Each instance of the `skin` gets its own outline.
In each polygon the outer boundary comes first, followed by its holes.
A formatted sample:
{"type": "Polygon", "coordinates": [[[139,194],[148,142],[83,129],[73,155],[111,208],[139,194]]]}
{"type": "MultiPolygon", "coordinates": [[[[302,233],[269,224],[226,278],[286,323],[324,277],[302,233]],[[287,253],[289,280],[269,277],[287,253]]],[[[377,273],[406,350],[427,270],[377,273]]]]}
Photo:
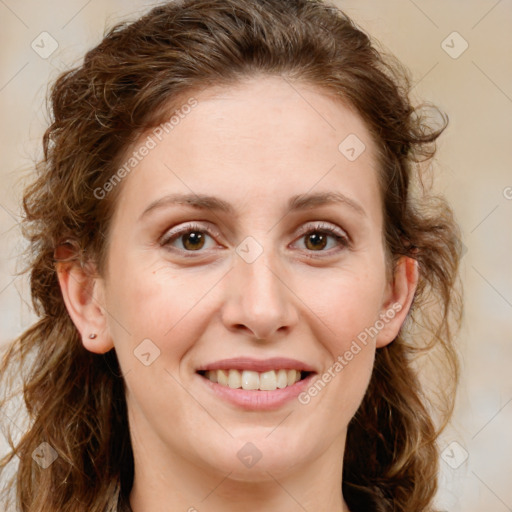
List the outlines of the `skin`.
{"type": "Polygon", "coordinates": [[[110,235],[106,271],[100,276],[72,265],[59,265],[59,278],[67,308],[88,350],[101,354],[115,347],[126,382],[129,422],[135,460],[135,480],[130,499],[134,512],[179,510],[186,511],[347,511],[340,489],[347,426],[364,396],[373,366],[375,351],[394,340],[410,307],[418,277],[415,261],[404,257],[388,279],[382,236],[382,203],[378,186],[374,144],[360,116],[324,91],[277,77],[255,77],[233,87],[207,89],[196,96],[198,104],[123,180],[110,235]],[[401,309],[306,406],[295,399],[272,411],[245,411],[213,395],[196,371],[199,366],[236,355],[262,359],[280,356],[294,358],[312,365],[321,376],[363,331],[398,303],[401,309]],[[189,259],[179,237],[172,242],[174,251],[158,243],[166,231],[191,221],[217,232],[189,259]],[[234,213],[203,211],[184,205],[168,205],[142,214],[155,201],[174,193],[214,195],[232,204],[234,213]],[[363,215],[346,204],[328,204],[286,214],[286,205],[290,196],[327,191],[343,193],[361,206],[363,215]],[[301,227],[314,231],[320,221],[350,236],[350,246],[339,246],[331,236],[326,248],[311,248],[301,227]],[[349,161],[337,148],[349,134],[356,134],[367,148],[355,161],[349,161]],[[264,250],[254,262],[248,263],[236,253],[237,246],[250,235],[264,250]],[[150,339],[161,353],[148,367],[133,355],[143,339],[150,339]],[[261,452],[261,459],[250,468],[242,464],[236,453],[249,441],[261,452]]]}

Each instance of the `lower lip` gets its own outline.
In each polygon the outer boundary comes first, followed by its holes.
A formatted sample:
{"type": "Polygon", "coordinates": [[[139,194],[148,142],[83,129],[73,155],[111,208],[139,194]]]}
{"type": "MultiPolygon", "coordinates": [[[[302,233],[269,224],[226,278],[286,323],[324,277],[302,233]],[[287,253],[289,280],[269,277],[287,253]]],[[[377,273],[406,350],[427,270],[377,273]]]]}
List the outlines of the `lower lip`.
{"type": "Polygon", "coordinates": [[[211,381],[205,377],[198,374],[198,376],[208,387],[211,391],[224,400],[240,408],[247,410],[275,410],[294,399],[309,386],[314,374],[310,374],[304,379],[297,382],[291,386],[271,391],[251,390],[245,390],[240,388],[234,389],[211,381]]]}

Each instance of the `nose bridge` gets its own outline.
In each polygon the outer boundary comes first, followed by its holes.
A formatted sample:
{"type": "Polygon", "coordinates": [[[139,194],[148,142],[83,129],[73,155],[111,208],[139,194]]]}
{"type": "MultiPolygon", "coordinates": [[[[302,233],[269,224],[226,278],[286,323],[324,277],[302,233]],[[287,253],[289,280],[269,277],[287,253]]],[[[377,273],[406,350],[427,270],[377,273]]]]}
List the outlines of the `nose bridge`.
{"type": "Polygon", "coordinates": [[[273,303],[273,305],[283,302],[282,280],[278,277],[279,267],[276,263],[271,250],[267,249],[263,254],[252,263],[239,262],[240,271],[246,281],[246,289],[243,295],[246,302],[254,307],[263,309],[263,306],[267,303],[273,303]]]}
{"type": "Polygon", "coordinates": [[[237,256],[232,273],[233,285],[235,293],[231,294],[232,302],[226,307],[230,310],[224,318],[231,327],[245,326],[259,339],[269,338],[275,332],[286,327],[290,327],[296,322],[297,316],[290,291],[285,284],[282,274],[282,270],[275,252],[268,246],[254,261],[249,262],[242,257],[237,256]]]}

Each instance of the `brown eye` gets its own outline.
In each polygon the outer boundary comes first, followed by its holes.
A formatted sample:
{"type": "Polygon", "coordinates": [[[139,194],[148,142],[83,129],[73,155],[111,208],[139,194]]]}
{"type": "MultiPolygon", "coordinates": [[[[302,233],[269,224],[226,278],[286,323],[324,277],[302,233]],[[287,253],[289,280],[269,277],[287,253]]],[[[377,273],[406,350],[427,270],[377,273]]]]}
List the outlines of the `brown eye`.
{"type": "Polygon", "coordinates": [[[306,235],[305,240],[305,245],[307,249],[312,250],[321,250],[325,248],[327,244],[328,235],[320,232],[313,232],[310,234],[306,235]]]}
{"type": "Polygon", "coordinates": [[[184,253],[204,253],[216,246],[214,237],[220,237],[219,233],[211,227],[205,227],[194,224],[189,224],[184,226],[179,229],[172,229],[163,236],[160,241],[161,246],[184,253]]]}
{"type": "Polygon", "coordinates": [[[300,249],[305,250],[305,255],[313,257],[313,253],[318,253],[314,256],[332,255],[342,250],[350,247],[350,241],[349,237],[345,231],[338,227],[327,223],[322,222],[317,224],[311,224],[304,226],[301,230],[300,236],[294,244],[300,249]]]}
{"type": "Polygon", "coordinates": [[[205,241],[204,235],[200,232],[196,231],[190,231],[180,237],[183,247],[187,250],[194,251],[203,248],[205,241]]]}

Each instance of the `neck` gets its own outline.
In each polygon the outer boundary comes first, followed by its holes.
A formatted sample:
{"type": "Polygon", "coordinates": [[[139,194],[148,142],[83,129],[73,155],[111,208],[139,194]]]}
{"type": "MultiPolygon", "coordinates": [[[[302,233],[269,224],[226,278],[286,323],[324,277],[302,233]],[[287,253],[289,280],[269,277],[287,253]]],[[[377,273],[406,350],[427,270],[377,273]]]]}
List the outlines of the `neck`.
{"type": "MultiPolygon", "coordinates": [[[[143,478],[136,479],[130,496],[130,503],[133,512],[143,512],[149,510],[153,512],[168,512],[172,510],[180,510],[190,512],[201,512],[206,509],[210,512],[227,512],[243,510],[249,512],[258,512],[262,510],[278,510],[284,512],[301,512],[308,510],[331,512],[348,512],[341,495],[341,482],[337,487],[338,492],[334,493],[324,482],[297,477],[289,477],[285,479],[273,478],[269,473],[269,481],[253,483],[234,481],[227,475],[218,477],[215,482],[205,477],[202,482],[196,482],[192,486],[189,482],[183,483],[183,479],[173,479],[163,485],[151,485],[152,493],[147,492],[150,482],[143,478]],[[194,492],[197,488],[201,492],[194,492]]],[[[160,474],[160,484],[165,483],[160,474]]]]}
{"type": "Polygon", "coordinates": [[[281,473],[260,467],[259,472],[252,477],[251,481],[238,479],[232,472],[222,473],[207,467],[201,467],[186,459],[182,459],[174,454],[165,456],[164,451],[156,452],[151,451],[151,458],[149,451],[139,452],[134,448],[135,464],[135,474],[134,483],[130,497],[132,512],[168,512],[172,510],[179,510],[185,512],[238,512],[242,510],[249,512],[259,512],[263,510],[278,510],[282,512],[303,512],[307,510],[318,512],[349,512],[344,502],[341,489],[342,461],[342,451],[337,451],[340,455],[334,461],[331,454],[335,446],[331,446],[325,456],[308,462],[301,467],[281,473]]]}

